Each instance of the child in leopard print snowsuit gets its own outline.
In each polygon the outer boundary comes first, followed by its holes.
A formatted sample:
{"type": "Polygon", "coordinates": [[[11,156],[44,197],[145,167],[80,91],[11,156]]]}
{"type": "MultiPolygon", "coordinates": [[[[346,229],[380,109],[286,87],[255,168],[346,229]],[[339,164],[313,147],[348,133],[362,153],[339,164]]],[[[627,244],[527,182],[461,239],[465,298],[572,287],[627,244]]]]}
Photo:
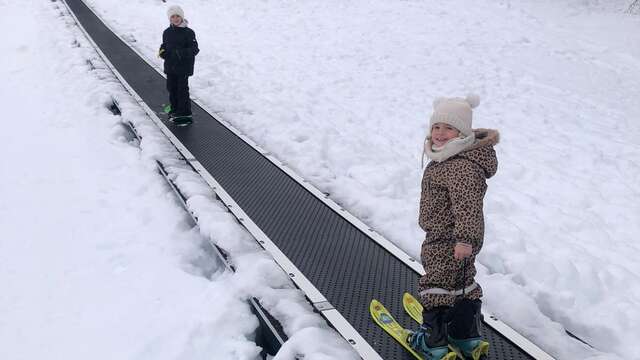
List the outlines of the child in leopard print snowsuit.
{"type": "Polygon", "coordinates": [[[434,112],[430,120],[430,134],[426,137],[424,153],[430,160],[424,171],[420,204],[419,224],[426,234],[422,247],[421,258],[425,271],[418,284],[419,298],[423,306],[423,326],[410,337],[411,346],[424,353],[426,359],[440,359],[446,356],[452,343],[464,352],[473,350],[480,342],[479,328],[481,319],[481,304],[482,288],[473,280],[476,273],[474,261],[482,246],[484,233],[483,200],[487,188],[486,180],[497,172],[497,159],[493,146],[498,143],[499,135],[496,130],[472,129],[472,111],[479,103],[479,97],[470,94],[467,98],[439,98],[434,103],[434,112]]]}

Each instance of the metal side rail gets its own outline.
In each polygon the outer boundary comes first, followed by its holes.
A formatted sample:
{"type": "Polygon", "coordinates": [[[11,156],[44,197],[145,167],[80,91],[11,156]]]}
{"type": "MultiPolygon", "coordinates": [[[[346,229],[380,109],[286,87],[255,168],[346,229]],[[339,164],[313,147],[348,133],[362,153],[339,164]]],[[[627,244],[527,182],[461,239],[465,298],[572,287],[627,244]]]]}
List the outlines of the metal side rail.
{"type": "MultiPolygon", "coordinates": [[[[365,359],[411,359],[410,355],[372,322],[368,311],[370,299],[375,298],[385,304],[403,326],[413,327],[412,320],[404,314],[401,302],[402,292],[415,292],[418,278],[423,271],[420,264],[346,211],[226,122],[216,117],[198,102],[191,103],[195,123],[187,127],[174,127],[166,118],[160,119],[152,109],[159,109],[166,100],[165,79],[159,71],[105,25],[82,0],[64,0],[96,49],[118,78],[195,170],[202,176],[231,211],[305,294],[314,307],[354,348],[365,359]]],[[[491,344],[489,359],[552,359],[549,355],[494,317],[486,314],[482,334],[491,344]]]]}
{"type": "MultiPolygon", "coordinates": [[[[258,318],[259,326],[256,332],[256,344],[263,349],[261,355],[262,359],[266,359],[270,356],[275,356],[281,347],[287,339],[287,337],[279,322],[275,319],[263,308],[258,299],[252,297],[248,302],[254,315],[258,318]]],[[[163,163],[157,162],[158,170],[163,176],[181,202],[184,208],[190,215],[195,224],[198,224],[198,220],[190,210],[187,205],[187,200],[176,184],[172,180],[162,164],[163,163]]],[[[235,268],[229,262],[225,251],[214,244],[211,244],[214,253],[229,271],[235,272],[235,268]]],[[[137,135],[134,128],[130,128],[137,135]]]]}
{"type": "MultiPolygon", "coordinates": [[[[261,358],[266,359],[270,356],[275,356],[281,347],[287,339],[287,337],[279,322],[265,310],[257,298],[252,298],[248,301],[252,311],[259,321],[259,327],[256,331],[256,345],[262,347],[261,358]]],[[[185,210],[190,216],[194,224],[198,226],[199,220],[194,213],[189,210],[187,203],[187,198],[174,182],[162,163],[156,160],[157,170],[164,178],[173,191],[185,210]]],[[[228,271],[235,272],[235,269],[229,261],[226,252],[215,244],[209,243],[212,252],[228,271]]],[[[131,140],[137,139],[138,143],[143,139],[133,124],[129,122],[123,122],[123,126],[127,127],[128,133],[127,138],[131,140]]],[[[108,109],[115,115],[122,115],[116,99],[112,99],[112,103],[108,109]]]]}

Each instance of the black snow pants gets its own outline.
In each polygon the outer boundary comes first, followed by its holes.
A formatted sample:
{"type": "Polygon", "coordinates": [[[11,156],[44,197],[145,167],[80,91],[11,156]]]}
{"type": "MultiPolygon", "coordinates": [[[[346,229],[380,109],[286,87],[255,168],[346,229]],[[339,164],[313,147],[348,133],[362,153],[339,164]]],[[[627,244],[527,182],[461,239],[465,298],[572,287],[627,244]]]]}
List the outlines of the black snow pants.
{"type": "Polygon", "coordinates": [[[191,109],[191,104],[189,94],[188,79],[188,75],[167,74],[167,88],[169,95],[172,112],[177,116],[188,116],[192,114],[191,109]]]}

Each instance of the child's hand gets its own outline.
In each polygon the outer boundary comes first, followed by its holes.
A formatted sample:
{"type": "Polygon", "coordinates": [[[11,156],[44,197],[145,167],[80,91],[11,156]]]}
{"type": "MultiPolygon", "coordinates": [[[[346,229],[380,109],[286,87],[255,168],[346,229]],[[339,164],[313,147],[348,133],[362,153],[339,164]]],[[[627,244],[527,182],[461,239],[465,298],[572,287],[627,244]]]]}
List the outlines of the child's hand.
{"type": "Polygon", "coordinates": [[[454,258],[458,260],[461,260],[470,257],[472,253],[473,249],[473,247],[469,244],[459,242],[455,244],[454,251],[454,258]]]}

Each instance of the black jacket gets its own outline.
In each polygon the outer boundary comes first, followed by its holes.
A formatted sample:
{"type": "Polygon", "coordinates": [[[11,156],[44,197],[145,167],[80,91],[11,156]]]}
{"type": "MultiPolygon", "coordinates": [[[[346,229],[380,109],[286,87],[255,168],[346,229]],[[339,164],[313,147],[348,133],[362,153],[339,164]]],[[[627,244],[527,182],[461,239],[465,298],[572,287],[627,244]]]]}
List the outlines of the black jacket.
{"type": "Polygon", "coordinates": [[[160,47],[160,57],[164,59],[164,71],[167,74],[182,75],[193,76],[195,55],[198,54],[199,50],[194,31],[187,27],[178,27],[171,25],[163,32],[163,41],[160,47]]]}

